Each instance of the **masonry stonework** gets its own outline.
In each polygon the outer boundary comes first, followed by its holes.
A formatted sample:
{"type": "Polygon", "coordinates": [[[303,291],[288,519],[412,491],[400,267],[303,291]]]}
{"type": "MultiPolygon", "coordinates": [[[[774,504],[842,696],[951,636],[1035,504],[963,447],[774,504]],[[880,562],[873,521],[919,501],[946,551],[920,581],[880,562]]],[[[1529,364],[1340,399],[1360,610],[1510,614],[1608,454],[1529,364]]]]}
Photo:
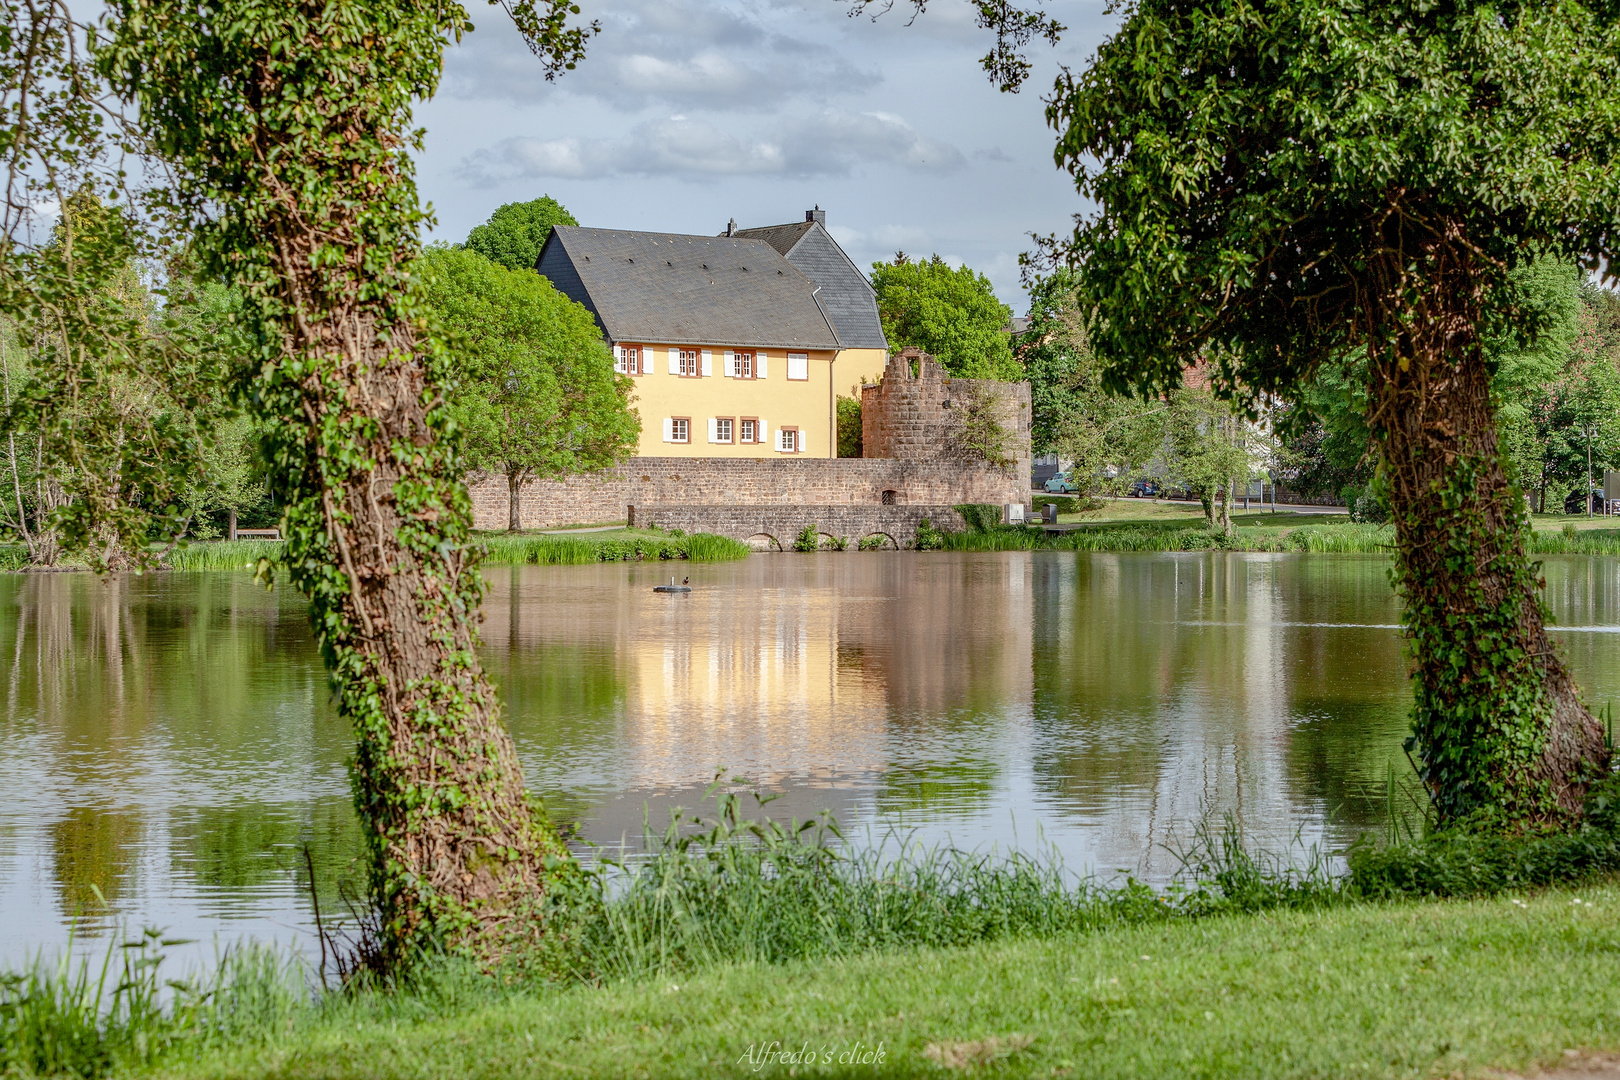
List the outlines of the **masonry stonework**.
{"type": "Polygon", "coordinates": [[[951,505],[891,505],[861,506],[844,504],[815,506],[797,505],[763,506],[649,505],[633,506],[635,526],[713,533],[774,550],[790,550],[803,528],[812,527],[825,539],[845,539],[848,551],[858,550],[859,541],[875,536],[884,539],[884,547],[913,548],[919,527],[925,518],[939,531],[960,531],[966,524],[951,505]]]}
{"type": "MultiPolygon", "coordinates": [[[[1028,480],[984,463],[863,458],[751,460],[747,459],[638,457],[609,472],[527,483],[521,493],[522,520],[526,528],[626,521],[629,505],[698,506],[949,506],[966,503],[1002,504],[1028,501],[1028,480]]],[[[508,489],[503,476],[476,475],[468,479],[477,529],[504,530],[508,520],[508,489]]]]}
{"type": "Polygon", "coordinates": [[[1032,397],[1029,383],[951,378],[933,357],[911,347],[890,358],[880,383],[862,386],[862,424],[863,454],[869,458],[970,462],[978,460],[976,453],[962,442],[963,415],[980,401],[1007,435],[1002,452],[1013,461],[1009,471],[1022,478],[1031,475],[1031,440],[1032,397]]]}

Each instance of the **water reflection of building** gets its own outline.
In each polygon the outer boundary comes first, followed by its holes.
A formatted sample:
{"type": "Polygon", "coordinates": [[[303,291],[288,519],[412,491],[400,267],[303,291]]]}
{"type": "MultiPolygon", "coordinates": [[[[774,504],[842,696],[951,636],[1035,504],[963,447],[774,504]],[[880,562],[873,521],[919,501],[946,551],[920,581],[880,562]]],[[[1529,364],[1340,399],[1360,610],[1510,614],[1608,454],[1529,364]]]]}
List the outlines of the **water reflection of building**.
{"type": "MultiPolygon", "coordinates": [[[[694,594],[675,598],[651,593],[660,568],[644,574],[615,566],[495,573],[485,607],[487,651],[509,670],[502,688],[539,678],[602,681],[611,666],[616,692],[598,695],[599,715],[568,721],[574,738],[587,728],[594,749],[556,746],[557,758],[593,763],[585,769],[539,763],[540,786],[614,789],[589,815],[611,814],[620,832],[627,812],[638,827],[641,801],[677,792],[690,797],[719,767],[787,792],[777,811],[803,817],[823,806],[848,818],[896,758],[911,754],[920,729],[948,726],[955,715],[993,716],[1027,707],[1031,692],[1028,554],[965,560],[896,554],[759,557],[715,572],[692,566],[694,594]],[[517,673],[527,662],[583,641],[615,643],[591,659],[595,670],[517,673]],[[606,803],[631,803],[616,813],[606,803]]],[[[522,707],[523,690],[515,690],[512,721],[530,762],[561,731],[522,707]]]]}

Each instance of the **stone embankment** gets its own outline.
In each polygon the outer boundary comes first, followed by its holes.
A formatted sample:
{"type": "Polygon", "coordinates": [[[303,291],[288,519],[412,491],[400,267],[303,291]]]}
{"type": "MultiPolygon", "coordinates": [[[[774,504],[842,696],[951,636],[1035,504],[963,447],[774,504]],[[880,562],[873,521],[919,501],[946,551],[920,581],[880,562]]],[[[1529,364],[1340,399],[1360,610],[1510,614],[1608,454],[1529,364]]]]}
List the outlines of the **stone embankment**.
{"type": "MultiPolygon", "coordinates": [[[[628,520],[629,507],[701,507],[713,510],[786,508],[804,512],[826,507],[902,513],[900,520],[963,503],[1002,504],[1027,501],[1027,482],[1012,472],[981,463],[864,458],[818,459],[652,458],[630,458],[622,468],[603,473],[528,483],[521,491],[523,523],[526,528],[628,520]]],[[[508,489],[504,476],[480,476],[469,481],[477,528],[503,530],[508,522],[508,489]]]]}
{"type": "Polygon", "coordinates": [[[720,534],[768,550],[790,550],[804,528],[815,528],[824,543],[835,540],[847,541],[847,550],[856,551],[860,542],[872,537],[880,538],[884,547],[912,548],[918,529],[924,518],[941,531],[963,530],[965,523],[952,505],[879,505],[875,506],[825,505],[735,506],[647,504],[630,507],[629,523],[636,527],[654,527],[720,534]]]}

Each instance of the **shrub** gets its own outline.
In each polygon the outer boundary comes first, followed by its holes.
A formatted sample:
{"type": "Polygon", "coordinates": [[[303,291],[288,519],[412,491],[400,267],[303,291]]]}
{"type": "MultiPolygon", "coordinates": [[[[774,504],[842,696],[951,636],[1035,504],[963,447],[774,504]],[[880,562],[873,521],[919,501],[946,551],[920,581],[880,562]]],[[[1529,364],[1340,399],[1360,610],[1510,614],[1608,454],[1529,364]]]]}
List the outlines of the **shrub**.
{"type": "Polygon", "coordinates": [[[980,533],[1001,527],[1003,511],[1001,507],[993,504],[960,504],[953,507],[966,524],[969,532],[980,533]]]}
{"type": "Polygon", "coordinates": [[[934,527],[930,520],[925,517],[920,520],[917,527],[913,546],[915,550],[921,551],[938,549],[945,546],[946,536],[934,527]]]}
{"type": "Polygon", "coordinates": [[[820,549],[820,533],[814,524],[803,527],[798,534],[793,545],[793,550],[797,552],[814,552],[820,549]]]}

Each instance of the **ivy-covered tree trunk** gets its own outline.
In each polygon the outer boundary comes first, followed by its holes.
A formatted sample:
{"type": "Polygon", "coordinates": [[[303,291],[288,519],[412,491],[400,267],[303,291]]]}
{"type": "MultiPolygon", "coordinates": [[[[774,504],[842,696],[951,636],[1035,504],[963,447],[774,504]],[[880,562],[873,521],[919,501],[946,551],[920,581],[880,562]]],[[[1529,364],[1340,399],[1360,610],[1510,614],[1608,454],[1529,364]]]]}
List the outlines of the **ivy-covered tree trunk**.
{"type": "Polygon", "coordinates": [[[409,280],[421,217],[409,171],[410,103],[434,90],[445,40],[466,30],[466,14],[454,5],[348,0],[206,0],[201,5],[122,0],[99,60],[137,105],[159,151],[178,171],[176,210],[191,224],[207,268],[243,290],[261,344],[250,392],[286,502],[284,567],[310,601],[312,622],[358,745],[352,770],[355,805],[369,845],[371,893],[383,919],[384,946],[397,959],[414,946],[436,941],[491,961],[536,932],[551,859],[567,850],[525,796],[520,769],[492,687],[479,666],[475,623],[483,585],[476,571],[469,502],[444,431],[444,358],[430,339],[409,280]]]}
{"type": "MultiPolygon", "coordinates": [[[[1572,820],[1580,813],[1587,786],[1609,762],[1604,730],[1583,704],[1546,630],[1539,574],[1525,552],[1528,524],[1521,494],[1506,472],[1499,445],[1489,374],[1478,338],[1480,291],[1465,242],[1432,245],[1424,255],[1437,265],[1413,312],[1403,311],[1370,363],[1370,419],[1381,448],[1397,542],[1395,576],[1403,598],[1416,695],[1413,737],[1421,773],[1443,823],[1481,815],[1516,828],[1572,820]]],[[[1388,253],[1386,297],[1409,301],[1417,291],[1401,289],[1405,255],[1398,250],[1388,253]]]]}

